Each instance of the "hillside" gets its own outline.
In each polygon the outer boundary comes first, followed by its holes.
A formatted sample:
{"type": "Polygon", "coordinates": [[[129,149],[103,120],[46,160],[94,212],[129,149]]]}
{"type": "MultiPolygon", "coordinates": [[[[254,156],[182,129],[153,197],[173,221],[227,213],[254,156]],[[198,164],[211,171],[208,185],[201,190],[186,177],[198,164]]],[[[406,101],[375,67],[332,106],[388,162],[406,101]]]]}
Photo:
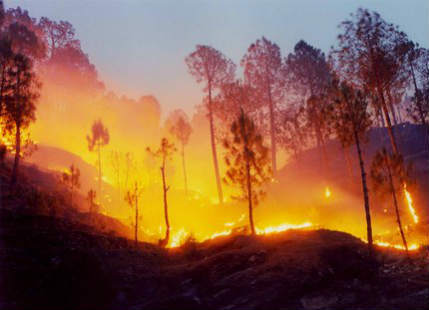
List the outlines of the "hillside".
{"type": "Polygon", "coordinates": [[[2,206],[0,213],[0,309],[15,310],[26,309],[96,309],[101,310],[150,309],[348,309],[352,304],[354,309],[424,309],[429,301],[429,289],[428,248],[412,251],[411,262],[407,261],[404,252],[382,248],[377,249],[374,261],[367,258],[366,244],[348,234],[329,230],[289,231],[279,234],[254,237],[238,234],[198,243],[189,240],[180,248],[167,250],[148,243],[140,243],[136,249],[132,241],[120,236],[120,225],[116,220],[100,215],[102,221],[88,221],[88,216],[58,202],[54,214],[47,208],[45,195],[42,188],[36,189],[32,183],[23,178],[18,188],[20,195],[10,193],[7,183],[8,169],[2,169],[2,206]]]}
{"type": "Polygon", "coordinates": [[[348,234],[332,231],[291,231],[277,235],[256,238],[240,235],[218,239],[200,244],[188,243],[182,248],[168,251],[146,243],[140,243],[138,249],[133,248],[131,242],[125,239],[97,233],[87,227],[61,219],[54,220],[50,217],[24,214],[2,209],[0,221],[1,285],[0,309],[192,309],[348,309],[352,304],[354,309],[424,309],[429,301],[427,254],[424,250],[412,254],[412,264],[407,263],[403,253],[382,249],[377,250],[376,261],[367,260],[365,253],[366,246],[348,234]]]}
{"type": "Polygon", "coordinates": [[[97,214],[97,220],[91,220],[88,213],[72,209],[65,200],[56,200],[54,210],[46,192],[57,181],[51,172],[39,170],[36,166],[28,165],[23,168],[21,181],[14,193],[8,187],[9,169],[2,167],[0,171],[2,190],[2,206],[0,213],[0,309],[14,310],[41,309],[95,309],[99,310],[146,309],[182,310],[187,309],[351,309],[425,309],[429,301],[429,249],[425,246],[411,253],[411,261],[407,260],[404,252],[385,248],[377,248],[374,260],[367,257],[366,244],[346,233],[327,230],[291,230],[278,234],[254,237],[237,234],[200,243],[189,240],[180,248],[164,249],[150,243],[139,243],[137,249],[132,241],[123,237],[130,234],[129,229],[113,218],[97,214]]]}

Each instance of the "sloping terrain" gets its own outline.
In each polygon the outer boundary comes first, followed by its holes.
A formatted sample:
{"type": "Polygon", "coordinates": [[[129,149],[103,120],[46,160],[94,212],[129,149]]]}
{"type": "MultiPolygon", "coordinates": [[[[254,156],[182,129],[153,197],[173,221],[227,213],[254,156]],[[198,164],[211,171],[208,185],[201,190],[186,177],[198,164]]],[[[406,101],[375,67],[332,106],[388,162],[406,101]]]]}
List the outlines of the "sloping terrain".
{"type": "Polygon", "coordinates": [[[137,249],[132,241],[122,237],[131,235],[129,229],[113,218],[101,215],[94,221],[87,213],[74,210],[66,202],[43,191],[54,186],[56,180],[47,173],[30,166],[23,169],[19,186],[11,192],[8,185],[9,171],[7,167],[0,167],[1,206],[0,211],[0,309],[14,310],[87,309],[101,310],[146,309],[192,309],[387,309],[426,309],[429,302],[429,256],[427,246],[411,253],[411,260],[407,260],[404,252],[378,247],[373,259],[367,258],[367,245],[347,233],[325,230],[292,230],[279,234],[254,237],[238,234],[198,243],[190,240],[180,248],[167,250],[148,243],[139,243],[137,249]]]}
{"type": "Polygon", "coordinates": [[[219,238],[200,244],[188,242],[182,248],[167,250],[141,242],[136,250],[128,239],[98,233],[89,227],[59,218],[21,213],[2,208],[0,222],[0,309],[224,309],[425,309],[429,301],[429,275],[427,249],[412,253],[412,263],[407,262],[404,253],[378,248],[375,260],[369,260],[366,255],[366,245],[348,234],[332,231],[289,231],[281,234],[255,238],[239,235],[219,238]]]}

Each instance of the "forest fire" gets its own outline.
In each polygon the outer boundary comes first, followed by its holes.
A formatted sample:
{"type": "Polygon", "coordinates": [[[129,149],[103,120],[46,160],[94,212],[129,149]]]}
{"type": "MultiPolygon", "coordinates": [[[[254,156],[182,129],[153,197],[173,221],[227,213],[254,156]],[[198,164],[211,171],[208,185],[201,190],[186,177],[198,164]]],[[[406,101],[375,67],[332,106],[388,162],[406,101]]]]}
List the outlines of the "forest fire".
{"type": "Polygon", "coordinates": [[[242,0],[226,7],[227,1],[214,1],[208,6],[194,0],[178,5],[175,1],[119,4],[112,0],[83,5],[85,14],[71,14],[83,9],[70,1],[66,6],[60,1],[44,4],[15,0],[30,10],[9,7],[0,0],[0,252],[5,261],[0,264],[0,308],[4,309],[62,309],[70,301],[70,309],[211,309],[215,310],[272,309],[416,309],[427,302],[429,207],[427,135],[429,131],[429,41],[413,42],[414,38],[429,38],[413,17],[403,18],[408,11],[419,14],[425,10],[386,10],[387,2],[372,4],[379,12],[346,4],[334,8],[329,1],[308,0],[315,6],[277,0],[249,5],[242,0]],[[381,16],[405,11],[394,19],[405,23],[399,27],[381,16]],[[340,21],[340,12],[344,18],[334,34],[332,20],[340,21]],[[413,40],[400,27],[412,30],[413,40]],[[294,14],[299,7],[306,17],[294,14]],[[319,15],[322,9],[333,14],[319,15]],[[217,15],[226,21],[219,25],[217,15]],[[44,17],[46,11],[57,15],[44,17]],[[308,34],[316,33],[317,41],[308,34]]]}
{"type": "Polygon", "coordinates": [[[405,183],[404,182],[403,189],[404,193],[409,211],[412,217],[415,224],[416,224],[419,222],[419,218],[413,205],[413,200],[410,193],[409,192],[405,183]]]}

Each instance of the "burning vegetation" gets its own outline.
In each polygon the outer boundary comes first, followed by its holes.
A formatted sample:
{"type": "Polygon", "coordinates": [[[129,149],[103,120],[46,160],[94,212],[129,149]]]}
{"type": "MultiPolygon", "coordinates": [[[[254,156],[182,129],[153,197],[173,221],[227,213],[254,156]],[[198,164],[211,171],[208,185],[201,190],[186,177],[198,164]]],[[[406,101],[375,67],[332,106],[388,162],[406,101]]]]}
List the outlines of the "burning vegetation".
{"type": "MultiPolygon", "coordinates": [[[[14,199],[27,206],[26,196],[40,213],[59,222],[51,230],[68,235],[64,227],[83,224],[88,231],[78,237],[93,243],[92,229],[110,235],[105,241],[115,247],[134,247],[137,252],[146,250],[159,260],[155,265],[171,274],[171,278],[187,281],[188,273],[197,274],[199,268],[218,260],[228,266],[218,249],[227,248],[229,258],[235,250],[245,266],[265,262],[260,271],[270,273],[270,267],[283,269],[267,251],[282,252],[279,260],[295,267],[294,257],[275,247],[280,245],[297,251],[305,265],[305,274],[320,267],[306,259],[296,244],[311,247],[323,268],[332,268],[334,247],[344,241],[346,254],[361,268],[390,255],[426,260],[429,208],[428,124],[429,112],[429,50],[412,41],[405,33],[375,12],[360,8],[340,25],[338,38],[328,55],[302,40],[286,55],[275,42],[263,37],[250,44],[240,61],[240,68],[219,50],[207,45],[198,45],[184,59],[184,64],[202,90],[201,102],[190,117],[181,108],[165,115],[155,96],[145,95],[137,100],[118,95],[106,89],[88,55],[83,51],[72,25],[66,21],[55,21],[45,17],[37,19],[21,8],[6,8],[0,6],[0,108],[2,134],[0,151],[3,186],[7,194],[3,201],[11,210],[14,199]],[[189,270],[173,270],[184,263],[191,256],[189,270]],[[243,241],[244,254],[235,249],[243,241]]],[[[309,298],[300,300],[300,308],[319,309],[331,306],[330,300],[319,301],[309,298]]],[[[205,296],[204,302],[213,301],[216,309],[227,309],[221,300],[205,296]]],[[[215,280],[226,281],[222,275],[210,274],[215,280]]],[[[167,283],[169,278],[150,272],[167,283]]],[[[330,277],[318,275],[321,284],[330,277]]],[[[19,222],[8,210],[6,216],[19,222]]],[[[244,302],[228,309],[241,308],[244,302]]],[[[148,303],[142,309],[157,305],[148,303]]]]}

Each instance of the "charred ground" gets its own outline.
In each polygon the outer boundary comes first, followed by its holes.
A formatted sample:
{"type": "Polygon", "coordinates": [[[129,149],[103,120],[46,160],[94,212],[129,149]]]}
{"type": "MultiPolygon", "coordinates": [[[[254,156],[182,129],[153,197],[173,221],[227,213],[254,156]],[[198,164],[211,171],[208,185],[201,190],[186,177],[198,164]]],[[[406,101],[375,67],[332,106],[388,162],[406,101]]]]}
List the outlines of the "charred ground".
{"type": "Polygon", "coordinates": [[[374,260],[368,260],[366,253],[366,245],[357,239],[345,233],[325,230],[307,231],[289,231],[281,234],[254,238],[243,235],[224,237],[198,244],[190,241],[180,248],[167,250],[142,242],[135,248],[132,241],[110,234],[102,233],[76,221],[3,208],[1,212],[0,246],[1,260],[0,271],[1,309],[223,309],[351,309],[424,309],[429,301],[429,291],[427,279],[429,275],[427,249],[412,253],[410,263],[402,252],[378,248],[374,260]]]}

